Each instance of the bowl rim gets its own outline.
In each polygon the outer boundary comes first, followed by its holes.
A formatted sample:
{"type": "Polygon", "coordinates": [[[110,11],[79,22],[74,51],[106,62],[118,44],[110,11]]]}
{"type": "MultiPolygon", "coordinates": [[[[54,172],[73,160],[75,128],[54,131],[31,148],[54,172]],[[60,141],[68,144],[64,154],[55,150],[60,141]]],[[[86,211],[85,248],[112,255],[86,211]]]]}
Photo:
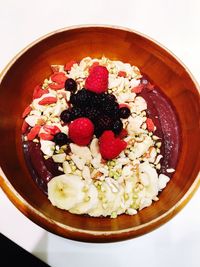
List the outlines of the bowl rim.
{"type": "MultiPolygon", "coordinates": [[[[37,224],[42,226],[48,231],[55,233],[55,234],[77,240],[85,241],[89,240],[88,236],[93,237],[98,237],[97,240],[99,242],[113,242],[113,240],[107,240],[107,237],[118,236],[118,240],[123,240],[141,235],[141,234],[132,235],[128,237],[119,238],[120,234],[127,233],[132,233],[145,228],[150,227],[150,229],[146,230],[145,233],[149,232],[162,225],[176,215],[189,201],[200,186],[200,171],[197,175],[194,181],[188,190],[182,198],[170,209],[158,217],[146,223],[141,224],[137,226],[132,227],[120,230],[105,231],[101,231],[87,230],[75,228],[58,222],[45,215],[30,205],[16,190],[9,181],[0,166],[0,170],[2,170],[2,176],[0,173],[0,186],[7,196],[20,211],[37,224]],[[56,226],[63,229],[67,233],[59,233],[52,227],[56,226]],[[84,237],[78,237],[77,234],[83,234],[84,237]],[[68,232],[72,234],[73,238],[68,236],[68,232]],[[36,218],[33,214],[36,214],[41,221],[36,218]],[[156,224],[161,221],[160,225],[156,224]],[[84,235],[87,234],[87,239],[84,235]],[[101,241],[101,236],[104,236],[101,241]],[[51,226],[49,229],[49,224],[51,226]]],[[[170,50],[162,44],[156,40],[149,36],[133,29],[125,27],[115,25],[99,24],[83,24],[79,25],[75,25],[61,28],[57,30],[52,31],[38,38],[29,44],[14,56],[10,61],[5,67],[0,74],[0,84],[8,71],[12,66],[20,57],[22,55],[36,44],[53,35],[61,32],[68,31],[75,29],[88,28],[107,28],[120,30],[128,32],[134,33],[154,43],[163,49],[173,57],[186,71],[195,85],[195,89],[200,93],[200,87],[198,83],[193,75],[185,64],[170,50]]],[[[95,242],[90,240],[89,242],[95,242]]]]}

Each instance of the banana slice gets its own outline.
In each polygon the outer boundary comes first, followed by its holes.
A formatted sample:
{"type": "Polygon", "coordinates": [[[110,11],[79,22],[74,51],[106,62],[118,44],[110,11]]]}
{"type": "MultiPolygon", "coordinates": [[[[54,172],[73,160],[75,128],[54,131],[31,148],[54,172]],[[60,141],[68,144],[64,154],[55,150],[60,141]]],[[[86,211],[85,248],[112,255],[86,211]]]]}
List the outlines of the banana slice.
{"type": "Polygon", "coordinates": [[[140,164],[139,168],[140,178],[142,182],[143,180],[143,184],[145,188],[146,193],[146,197],[152,199],[158,195],[159,188],[158,179],[158,175],[155,169],[153,167],[152,168],[148,162],[143,162],[145,163],[140,164]]]}
{"type": "Polygon", "coordinates": [[[92,184],[90,184],[88,189],[89,190],[85,192],[85,196],[83,202],[77,204],[69,210],[71,213],[80,214],[84,214],[88,213],[91,209],[96,208],[98,204],[98,191],[96,187],[92,184]]]}
{"type": "Polygon", "coordinates": [[[77,204],[81,202],[83,202],[85,194],[83,193],[84,183],[79,176],[71,175],[63,175],[57,176],[52,179],[48,184],[48,197],[52,204],[53,205],[61,209],[69,210],[77,204]]]}

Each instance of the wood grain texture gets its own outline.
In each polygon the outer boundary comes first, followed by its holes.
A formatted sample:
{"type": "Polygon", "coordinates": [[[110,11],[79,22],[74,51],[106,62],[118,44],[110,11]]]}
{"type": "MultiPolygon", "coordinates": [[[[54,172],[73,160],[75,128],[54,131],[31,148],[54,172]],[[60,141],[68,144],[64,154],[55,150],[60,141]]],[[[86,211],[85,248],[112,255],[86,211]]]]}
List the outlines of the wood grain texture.
{"type": "Polygon", "coordinates": [[[1,187],[16,206],[20,210],[29,218],[49,231],[68,238],[92,242],[111,242],[135,237],[149,232],[171,219],[189,200],[200,183],[199,171],[200,167],[200,159],[199,155],[200,147],[199,139],[200,135],[199,123],[200,113],[200,106],[199,87],[185,66],[163,47],[145,36],[127,29],[104,26],[81,26],[63,29],[48,35],[32,44],[14,58],[1,75],[0,82],[0,145],[1,149],[0,160],[0,165],[6,176],[0,178],[1,187]],[[71,214],[53,207],[45,196],[34,183],[27,169],[23,155],[21,144],[21,114],[25,107],[30,103],[34,86],[44,80],[51,73],[50,64],[63,64],[72,59],[79,60],[86,56],[99,57],[103,55],[113,60],[121,60],[137,66],[153,80],[156,85],[160,87],[171,100],[175,107],[179,116],[182,133],[182,148],[176,172],[166,189],[160,194],[160,200],[150,207],[143,210],[134,216],[122,215],[115,219],[103,218],[93,218],[71,214]]]}

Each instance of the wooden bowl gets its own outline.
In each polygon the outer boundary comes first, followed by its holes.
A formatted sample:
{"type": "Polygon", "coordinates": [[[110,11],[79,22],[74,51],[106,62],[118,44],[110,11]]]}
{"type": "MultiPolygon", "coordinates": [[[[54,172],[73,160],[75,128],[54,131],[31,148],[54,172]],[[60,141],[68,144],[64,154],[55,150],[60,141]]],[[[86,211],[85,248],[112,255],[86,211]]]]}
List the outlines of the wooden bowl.
{"type": "Polygon", "coordinates": [[[200,167],[199,155],[200,147],[199,114],[200,108],[199,87],[190,72],[173,54],[156,42],[149,38],[132,30],[119,27],[103,26],[78,26],[59,30],[45,36],[28,46],[13,59],[4,70],[0,79],[0,145],[1,149],[0,164],[6,177],[0,177],[0,185],[9,198],[16,206],[21,211],[30,219],[47,230],[70,239],[94,242],[109,242],[128,239],[147,233],[171,219],[190,199],[200,183],[199,171],[200,167]],[[24,158],[21,143],[21,114],[25,107],[30,103],[34,86],[44,80],[51,73],[50,64],[63,64],[72,59],[79,60],[85,56],[98,57],[103,55],[112,59],[116,59],[136,65],[158,85],[172,101],[179,116],[182,133],[182,148],[176,172],[166,188],[160,195],[160,200],[149,207],[144,209],[134,216],[122,215],[115,219],[103,218],[92,218],[84,216],[74,215],[56,208],[51,205],[46,196],[35,184],[28,171],[24,158]]]}

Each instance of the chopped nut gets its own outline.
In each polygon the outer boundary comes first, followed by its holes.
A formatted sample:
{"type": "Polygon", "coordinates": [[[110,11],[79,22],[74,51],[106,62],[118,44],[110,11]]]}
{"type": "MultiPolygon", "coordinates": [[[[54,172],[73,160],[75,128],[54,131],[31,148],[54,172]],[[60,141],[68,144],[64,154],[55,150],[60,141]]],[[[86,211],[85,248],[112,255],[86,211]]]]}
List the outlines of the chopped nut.
{"type": "Polygon", "coordinates": [[[171,168],[169,168],[166,170],[168,173],[172,173],[175,172],[175,169],[171,168]]]}
{"type": "Polygon", "coordinates": [[[159,162],[156,166],[156,169],[161,169],[161,164],[159,162]]]}
{"type": "Polygon", "coordinates": [[[157,142],[156,145],[159,149],[160,148],[162,144],[161,142],[157,142]]]}

